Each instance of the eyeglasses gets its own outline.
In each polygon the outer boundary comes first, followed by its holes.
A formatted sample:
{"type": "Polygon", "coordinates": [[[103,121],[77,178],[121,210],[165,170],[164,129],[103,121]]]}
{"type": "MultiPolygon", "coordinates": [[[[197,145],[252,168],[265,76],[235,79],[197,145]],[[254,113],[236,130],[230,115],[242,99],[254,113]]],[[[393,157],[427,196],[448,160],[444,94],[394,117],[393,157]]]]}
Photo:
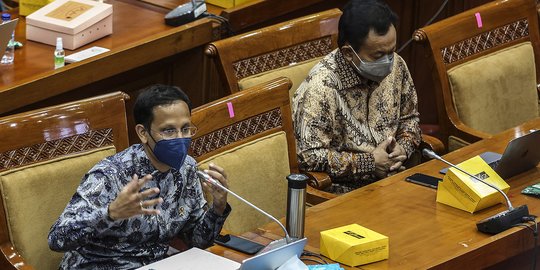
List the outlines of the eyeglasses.
{"type": "Polygon", "coordinates": [[[193,126],[188,126],[190,127],[185,127],[181,129],[171,128],[166,129],[161,131],[157,131],[153,130],[155,132],[156,132],[161,135],[162,138],[167,140],[169,139],[173,139],[181,137],[182,138],[189,138],[195,135],[196,131],[197,131],[197,127],[193,126]],[[178,136],[179,133],[182,136],[178,136]]]}

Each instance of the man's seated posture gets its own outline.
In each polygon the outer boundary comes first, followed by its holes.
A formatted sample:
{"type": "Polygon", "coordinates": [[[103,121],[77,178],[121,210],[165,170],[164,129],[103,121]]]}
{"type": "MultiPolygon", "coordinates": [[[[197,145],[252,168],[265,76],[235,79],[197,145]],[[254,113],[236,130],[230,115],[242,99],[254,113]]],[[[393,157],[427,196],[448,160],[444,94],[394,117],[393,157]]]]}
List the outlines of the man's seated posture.
{"type": "Polygon", "coordinates": [[[328,55],[310,71],[309,75],[296,92],[293,101],[293,116],[299,161],[302,169],[308,171],[321,171],[329,173],[333,183],[329,191],[336,193],[344,193],[386,177],[404,169],[403,164],[418,147],[421,141],[416,91],[404,60],[394,52],[396,48],[396,27],[397,15],[383,2],[375,0],[352,0],[345,6],[339,22],[338,48],[328,55]]]}
{"type": "MultiPolygon", "coordinates": [[[[187,95],[175,86],[154,85],[144,90],[137,99],[134,107],[135,127],[142,144],[133,145],[121,152],[106,158],[93,167],[83,178],[76,192],[59,218],[51,229],[48,240],[51,250],[66,252],[59,269],[133,269],[164,258],[170,241],[174,236],[179,236],[190,246],[205,248],[211,245],[218,234],[230,210],[225,192],[204,183],[203,186],[213,195],[213,205],[207,208],[201,184],[196,174],[197,166],[195,160],[187,154],[191,139],[197,129],[191,124],[191,106],[187,95]]],[[[227,180],[223,169],[211,164],[207,173],[227,187],[227,180]]]]}

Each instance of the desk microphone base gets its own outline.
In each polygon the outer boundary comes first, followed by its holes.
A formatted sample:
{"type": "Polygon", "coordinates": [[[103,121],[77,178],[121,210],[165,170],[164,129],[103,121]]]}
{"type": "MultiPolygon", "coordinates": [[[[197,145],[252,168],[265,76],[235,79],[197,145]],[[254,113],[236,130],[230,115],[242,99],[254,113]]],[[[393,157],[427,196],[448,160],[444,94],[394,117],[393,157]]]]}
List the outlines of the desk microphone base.
{"type": "Polygon", "coordinates": [[[200,17],[207,10],[205,2],[197,3],[192,1],[181,5],[169,12],[165,17],[165,24],[172,26],[178,26],[194,21],[200,17]]]}
{"type": "Polygon", "coordinates": [[[523,217],[529,216],[529,213],[527,205],[523,205],[518,207],[511,210],[507,210],[485,219],[477,223],[477,229],[481,232],[491,234],[496,234],[503,231],[507,230],[515,225],[523,222],[523,217]]]}

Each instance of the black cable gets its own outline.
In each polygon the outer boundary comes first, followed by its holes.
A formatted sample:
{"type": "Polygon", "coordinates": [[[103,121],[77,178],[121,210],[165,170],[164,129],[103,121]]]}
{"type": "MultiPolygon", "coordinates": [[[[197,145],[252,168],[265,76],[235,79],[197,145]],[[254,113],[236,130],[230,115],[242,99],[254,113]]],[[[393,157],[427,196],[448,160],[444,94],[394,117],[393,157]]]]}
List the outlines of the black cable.
{"type": "Polygon", "coordinates": [[[538,238],[538,224],[535,219],[534,221],[531,222],[534,222],[535,228],[533,232],[534,238],[533,258],[533,270],[536,270],[537,256],[537,250],[538,244],[537,246],[538,238]]]}
{"type": "Polygon", "coordinates": [[[320,255],[312,252],[306,251],[305,250],[302,254],[302,256],[310,256],[315,257],[319,259],[325,263],[323,264],[328,264],[328,262],[320,255]]]}
{"type": "Polygon", "coordinates": [[[305,261],[316,262],[314,263],[321,264],[325,264],[320,261],[308,258],[302,258],[299,260],[305,261]]]}
{"type": "Polygon", "coordinates": [[[227,36],[231,36],[235,34],[234,33],[231,27],[228,19],[224,17],[218,15],[212,14],[206,11],[203,14],[203,16],[211,18],[217,21],[223,25],[225,29],[226,33],[227,36]]]}
{"type": "MultiPolygon", "coordinates": [[[[442,11],[447,4],[449,0],[445,0],[441,5],[435,15],[430,18],[427,23],[423,26],[421,27],[424,27],[430,24],[431,24],[432,21],[439,16],[442,11]]],[[[413,40],[412,36],[410,39],[397,50],[397,53],[399,53],[413,41],[413,40]]]]}
{"type": "Polygon", "coordinates": [[[532,215],[527,216],[522,218],[523,222],[526,222],[534,224],[534,230],[530,225],[523,223],[517,224],[512,227],[523,227],[528,229],[532,231],[534,240],[533,255],[533,265],[531,269],[536,270],[537,259],[538,239],[538,224],[536,221],[536,216],[532,215]]]}

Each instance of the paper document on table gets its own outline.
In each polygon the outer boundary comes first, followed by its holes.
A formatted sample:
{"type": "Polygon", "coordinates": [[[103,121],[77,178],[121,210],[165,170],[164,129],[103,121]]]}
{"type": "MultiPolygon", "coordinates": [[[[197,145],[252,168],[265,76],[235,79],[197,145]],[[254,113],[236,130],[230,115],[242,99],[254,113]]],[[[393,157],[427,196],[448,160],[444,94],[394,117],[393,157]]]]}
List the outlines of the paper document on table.
{"type": "Polygon", "coordinates": [[[240,267],[239,263],[198,248],[192,248],[188,250],[167,258],[137,269],[139,270],[236,270],[240,267]]]}

